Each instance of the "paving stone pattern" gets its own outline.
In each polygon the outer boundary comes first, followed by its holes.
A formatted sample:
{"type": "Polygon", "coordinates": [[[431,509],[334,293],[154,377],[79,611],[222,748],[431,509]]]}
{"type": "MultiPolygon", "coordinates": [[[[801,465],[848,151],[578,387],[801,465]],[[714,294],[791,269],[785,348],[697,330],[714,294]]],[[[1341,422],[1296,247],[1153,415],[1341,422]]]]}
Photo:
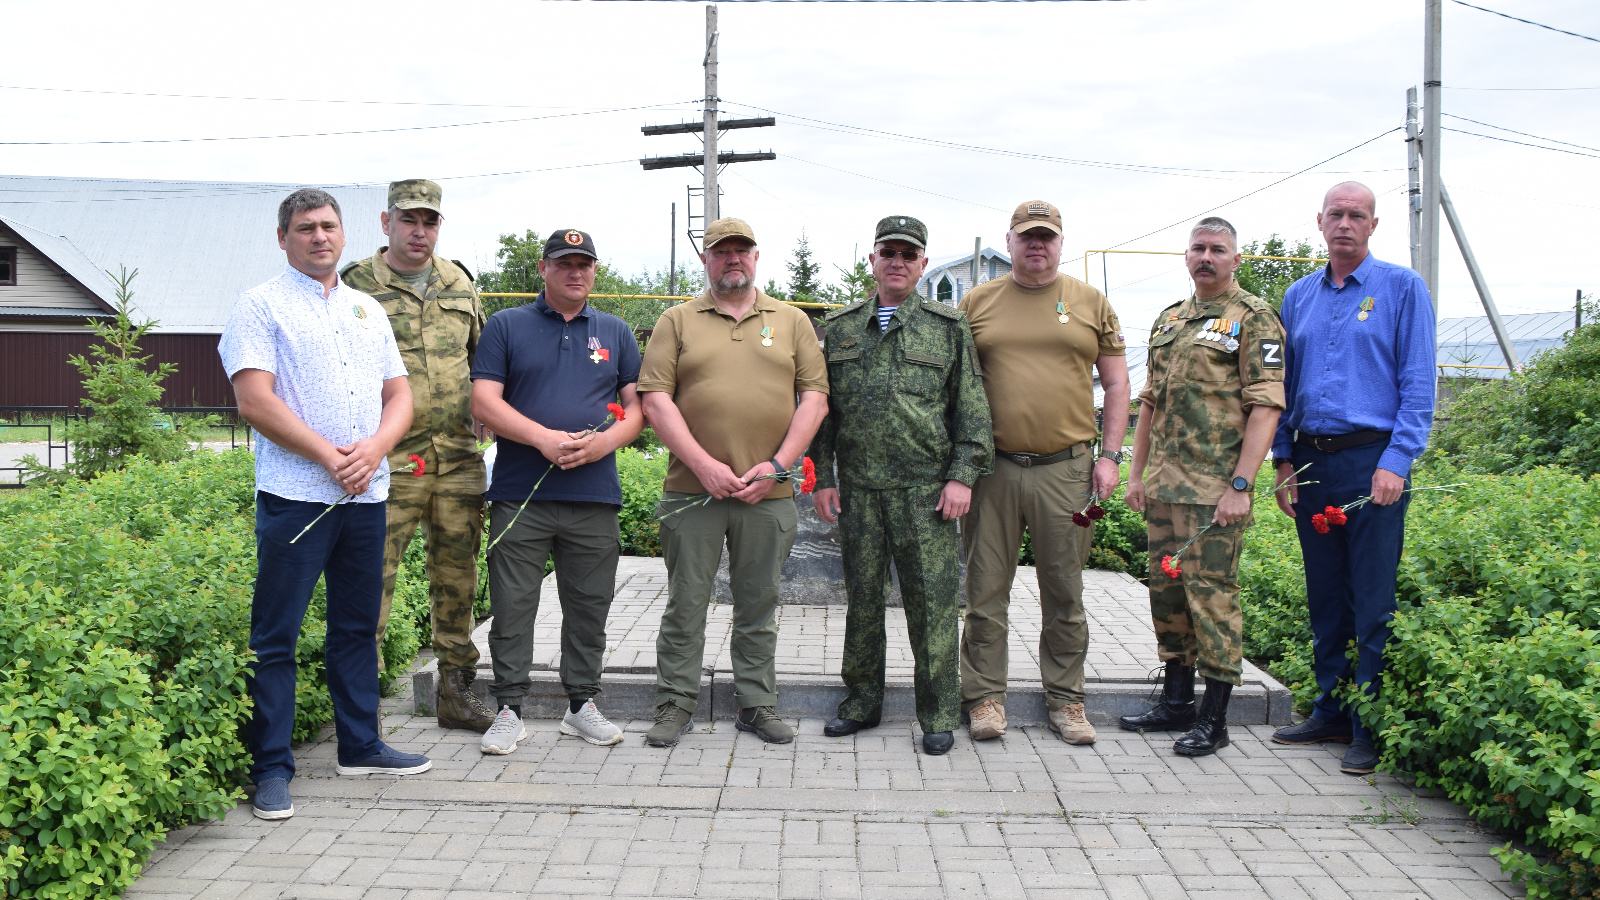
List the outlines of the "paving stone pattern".
{"type": "MultiPolygon", "coordinates": [[[[398,748],[430,754],[434,770],[406,778],[337,776],[332,734],[296,748],[295,817],[279,823],[260,822],[244,804],[219,821],[186,827],[168,837],[128,895],[136,900],[510,900],[574,897],[757,898],[1002,898],[1156,900],[1189,897],[1331,900],[1335,898],[1497,898],[1520,895],[1489,854],[1506,838],[1480,831],[1459,808],[1388,777],[1354,778],[1337,772],[1340,748],[1271,746],[1269,726],[1233,727],[1233,745],[1198,761],[1172,755],[1172,735],[1138,735],[1102,728],[1094,746],[1068,746],[1039,726],[1013,727],[1003,739],[975,744],[960,732],[949,756],[924,756],[915,723],[890,723],[842,740],[823,736],[821,719],[800,719],[794,744],[770,746],[719,721],[701,725],[668,751],[642,745],[649,721],[627,721],[624,743],[604,749],[558,733],[556,721],[529,721],[529,738],[512,756],[483,757],[475,733],[440,730],[402,695],[385,700],[385,739],[398,748]]],[[[1095,615],[1096,636],[1128,628],[1123,646],[1135,647],[1138,616],[1095,615]]],[[[615,653],[654,648],[641,631],[614,635],[615,653]]],[[[1140,598],[1125,590],[1125,600],[1102,597],[1096,609],[1137,608],[1140,598]]],[[[650,584],[633,579],[625,602],[645,603],[650,584]]],[[[1104,670],[1146,662],[1107,655],[1092,660],[1104,670]]],[[[837,643],[830,624],[806,635],[823,648],[837,643]]],[[[811,609],[800,608],[784,625],[811,621],[811,609]]],[[[816,665],[797,656],[788,665],[816,665]]]]}

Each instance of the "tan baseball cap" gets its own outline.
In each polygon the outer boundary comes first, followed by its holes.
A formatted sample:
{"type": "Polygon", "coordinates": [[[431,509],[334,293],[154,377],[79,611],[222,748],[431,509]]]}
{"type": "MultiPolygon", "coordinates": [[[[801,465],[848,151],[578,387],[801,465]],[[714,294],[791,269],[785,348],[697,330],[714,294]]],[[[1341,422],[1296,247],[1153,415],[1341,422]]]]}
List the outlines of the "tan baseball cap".
{"type": "Polygon", "coordinates": [[[1019,205],[1013,213],[1010,222],[1011,230],[1019,235],[1033,228],[1045,228],[1057,234],[1062,234],[1062,218],[1059,209],[1050,203],[1036,199],[1019,205]]]}
{"type": "Polygon", "coordinates": [[[704,234],[704,246],[707,250],[719,243],[730,238],[742,238],[753,244],[757,243],[752,229],[747,223],[740,219],[730,217],[716,220],[707,227],[704,234]]]}
{"type": "Polygon", "coordinates": [[[409,179],[391,183],[388,193],[388,208],[399,209],[426,209],[441,213],[442,189],[434,182],[422,179],[409,179]]]}

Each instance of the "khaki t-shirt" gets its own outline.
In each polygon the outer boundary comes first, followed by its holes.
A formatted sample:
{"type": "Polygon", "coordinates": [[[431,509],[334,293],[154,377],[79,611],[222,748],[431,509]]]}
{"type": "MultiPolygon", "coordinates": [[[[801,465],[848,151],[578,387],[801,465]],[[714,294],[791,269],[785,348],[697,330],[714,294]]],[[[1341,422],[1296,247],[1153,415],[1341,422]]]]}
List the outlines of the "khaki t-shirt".
{"type": "Polygon", "coordinates": [[[1064,274],[1044,288],[1023,287],[1009,275],[977,286],[962,299],[959,308],[966,313],[974,337],[992,415],[996,450],[1050,455],[1097,436],[1093,402],[1093,367],[1098,355],[1125,355],[1125,344],[1116,315],[1103,293],[1064,274]],[[1067,324],[1058,320],[1065,313],[1067,324]]]}
{"type": "MultiPolygon", "coordinates": [[[[658,320],[645,351],[637,389],[641,392],[657,391],[671,394],[697,443],[712,457],[727,464],[737,477],[774,457],[787,433],[795,411],[798,391],[828,391],[826,364],[809,318],[799,310],[759,293],[753,309],[738,321],[718,309],[707,294],[669,309],[658,320]],[[771,346],[764,345],[762,330],[770,327],[771,346]]],[[[670,456],[665,491],[700,494],[707,493],[690,468],[674,454],[670,456]]],[[[792,483],[779,483],[768,497],[792,497],[792,483]]]]}

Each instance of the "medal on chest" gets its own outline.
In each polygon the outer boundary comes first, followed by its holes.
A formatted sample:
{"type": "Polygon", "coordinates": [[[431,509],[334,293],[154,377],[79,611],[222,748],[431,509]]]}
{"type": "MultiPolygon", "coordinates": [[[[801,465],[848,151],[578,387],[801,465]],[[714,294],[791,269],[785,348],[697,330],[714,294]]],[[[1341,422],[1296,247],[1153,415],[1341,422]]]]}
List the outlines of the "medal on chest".
{"type": "Polygon", "coordinates": [[[596,364],[609,360],[609,351],[601,346],[600,341],[597,337],[590,337],[588,341],[588,346],[592,351],[589,358],[596,364]]]}
{"type": "Polygon", "coordinates": [[[1363,300],[1360,306],[1360,311],[1357,316],[1358,321],[1366,321],[1369,317],[1369,312],[1373,309],[1375,302],[1375,298],[1369,296],[1363,300]]]}
{"type": "Polygon", "coordinates": [[[1062,324],[1067,324],[1070,320],[1070,311],[1066,301],[1058,301],[1056,308],[1058,322],[1062,324]]]}
{"type": "Polygon", "coordinates": [[[760,330],[760,334],[762,338],[761,344],[765,347],[771,347],[773,343],[772,335],[774,330],[769,326],[763,326],[760,330]]]}
{"type": "Polygon", "coordinates": [[[1214,318],[1207,320],[1200,332],[1196,337],[1196,342],[1205,342],[1212,343],[1229,352],[1237,351],[1240,345],[1237,336],[1240,331],[1240,324],[1226,319],[1214,318]]]}
{"type": "Polygon", "coordinates": [[[359,324],[364,328],[368,328],[372,327],[374,319],[370,316],[367,309],[361,304],[357,303],[352,305],[352,314],[359,324]]]}

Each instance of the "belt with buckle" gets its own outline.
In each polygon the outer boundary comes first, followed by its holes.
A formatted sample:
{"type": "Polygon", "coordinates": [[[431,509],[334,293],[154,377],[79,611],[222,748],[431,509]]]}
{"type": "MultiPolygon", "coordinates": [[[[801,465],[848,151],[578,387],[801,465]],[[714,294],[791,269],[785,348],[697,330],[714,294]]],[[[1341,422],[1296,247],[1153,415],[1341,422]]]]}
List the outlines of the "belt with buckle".
{"type": "Polygon", "coordinates": [[[996,449],[997,456],[1005,458],[1022,467],[1032,467],[1049,465],[1064,460],[1074,458],[1088,451],[1087,441],[1071,446],[1059,452],[1047,455],[1042,455],[1031,453],[1015,453],[996,449]]]}
{"type": "Polygon", "coordinates": [[[1367,429],[1339,435],[1320,436],[1297,432],[1296,443],[1324,452],[1336,452],[1390,439],[1392,432],[1367,429]]]}

